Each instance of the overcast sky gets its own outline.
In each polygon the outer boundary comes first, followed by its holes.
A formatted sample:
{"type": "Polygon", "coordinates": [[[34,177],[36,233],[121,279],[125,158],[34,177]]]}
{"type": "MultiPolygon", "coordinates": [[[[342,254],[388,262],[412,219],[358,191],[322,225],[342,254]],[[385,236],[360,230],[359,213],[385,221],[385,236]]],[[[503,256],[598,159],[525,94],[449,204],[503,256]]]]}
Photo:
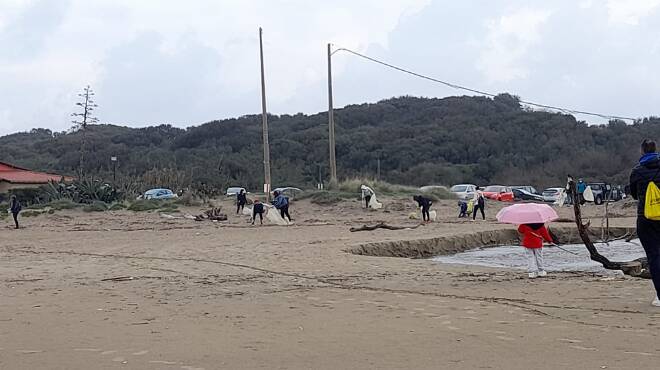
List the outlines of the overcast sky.
{"type": "MultiPolygon", "coordinates": [[[[0,0],[0,135],[43,126],[57,131],[68,129],[77,94],[89,83],[96,92],[99,122],[138,127],[166,123],[184,127],[217,119],[261,112],[258,49],[258,26],[264,27],[268,111],[274,113],[311,113],[327,110],[326,43],[331,42],[431,76],[491,92],[510,92],[527,100],[579,109],[632,117],[660,115],[660,0],[473,1],[439,0],[345,0],[323,1],[294,0],[230,1],[208,0],[172,1],[158,0],[0,0]]],[[[341,52],[333,56],[335,105],[341,106],[403,95],[442,97],[464,93],[408,76],[341,52]]]]}

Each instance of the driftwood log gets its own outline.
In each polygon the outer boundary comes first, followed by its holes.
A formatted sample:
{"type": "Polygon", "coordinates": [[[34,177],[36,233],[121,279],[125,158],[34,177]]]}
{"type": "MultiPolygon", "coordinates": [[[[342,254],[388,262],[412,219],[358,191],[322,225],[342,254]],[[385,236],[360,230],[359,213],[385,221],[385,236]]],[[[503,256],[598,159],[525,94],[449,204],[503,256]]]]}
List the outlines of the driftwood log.
{"type": "Polygon", "coordinates": [[[419,224],[415,226],[392,226],[387,224],[383,222],[377,224],[369,226],[370,225],[364,225],[360,227],[351,227],[350,230],[351,232],[366,231],[370,231],[378,229],[396,230],[409,229],[415,229],[423,225],[424,224],[419,224]]]}
{"type": "Polygon", "coordinates": [[[208,219],[208,220],[217,221],[226,221],[228,218],[226,214],[222,213],[222,207],[215,207],[206,211],[202,214],[195,216],[195,221],[202,221],[208,219]]]}
{"type": "Polygon", "coordinates": [[[569,175],[568,180],[568,190],[573,201],[573,205],[575,216],[575,220],[580,237],[585,245],[590,254],[591,260],[600,263],[605,269],[614,270],[620,270],[626,275],[642,278],[650,278],[650,273],[648,267],[648,261],[644,258],[640,258],[632,261],[624,262],[617,262],[611,261],[607,258],[599,253],[596,247],[589,237],[589,223],[585,224],[582,221],[580,199],[579,199],[575,182],[573,178],[569,175]]]}

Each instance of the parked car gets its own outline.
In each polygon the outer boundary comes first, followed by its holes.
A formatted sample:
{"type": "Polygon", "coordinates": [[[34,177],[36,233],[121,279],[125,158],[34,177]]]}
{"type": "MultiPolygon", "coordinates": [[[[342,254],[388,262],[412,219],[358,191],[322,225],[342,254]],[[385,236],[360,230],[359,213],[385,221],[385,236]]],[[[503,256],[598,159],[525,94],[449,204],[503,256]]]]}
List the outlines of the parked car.
{"type": "Polygon", "coordinates": [[[458,184],[451,187],[451,188],[448,190],[456,195],[458,199],[465,200],[474,199],[474,194],[477,190],[477,186],[472,184],[458,184]]]}
{"type": "Polygon", "coordinates": [[[525,191],[528,193],[532,194],[541,195],[533,186],[529,185],[525,185],[521,186],[510,186],[510,187],[512,190],[516,189],[520,189],[525,191]]]}
{"type": "Polygon", "coordinates": [[[515,200],[530,201],[536,201],[543,202],[544,200],[543,196],[535,193],[532,193],[526,190],[522,187],[518,187],[520,188],[512,188],[512,192],[515,200]]]}
{"type": "Polygon", "coordinates": [[[143,196],[143,199],[171,199],[179,197],[169,189],[160,188],[158,189],[151,189],[145,192],[143,196]]]}
{"type": "Polygon", "coordinates": [[[230,197],[232,196],[236,196],[242,189],[245,193],[245,188],[241,187],[228,187],[226,191],[226,196],[230,197]]]}
{"type": "Polygon", "coordinates": [[[542,196],[544,201],[553,203],[557,201],[558,200],[561,193],[564,189],[565,188],[558,187],[554,187],[552,188],[548,188],[543,191],[542,196]]]}
{"type": "Polygon", "coordinates": [[[587,183],[587,186],[591,188],[594,196],[594,203],[598,205],[602,204],[605,201],[617,201],[623,199],[623,193],[620,188],[614,187],[609,184],[602,182],[594,182],[590,183],[587,183]]]}
{"type": "Polygon", "coordinates": [[[509,201],[509,202],[514,200],[514,195],[510,187],[498,185],[492,185],[484,188],[483,193],[484,197],[492,200],[503,201],[509,201]]]}
{"type": "Polygon", "coordinates": [[[281,187],[273,189],[273,192],[277,191],[278,192],[292,199],[294,199],[299,196],[303,193],[303,190],[299,188],[293,187],[281,187]]]}

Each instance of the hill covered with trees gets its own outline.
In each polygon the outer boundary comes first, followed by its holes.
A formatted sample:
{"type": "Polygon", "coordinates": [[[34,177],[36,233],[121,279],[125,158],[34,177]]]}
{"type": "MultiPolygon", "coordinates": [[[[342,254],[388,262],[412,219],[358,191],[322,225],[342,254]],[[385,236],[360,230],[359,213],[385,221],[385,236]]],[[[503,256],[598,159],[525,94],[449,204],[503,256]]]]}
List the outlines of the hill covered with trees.
{"type": "MultiPolygon", "coordinates": [[[[616,120],[604,125],[587,125],[570,115],[527,110],[521,107],[516,97],[504,93],[492,99],[484,97],[451,97],[440,99],[409,97],[394,98],[371,104],[351,105],[335,111],[338,171],[340,178],[359,176],[376,177],[378,158],[381,162],[381,180],[412,185],[471,183],[480,184],[531,184],[541,187],[563,184],[568,173],[587,179],[626,183],[630,168],[639,157],[639,144],[644,137],[660,138],[660,118],[647,118],[629,125],[616,120]]],[[[241,185],[253,190],[260,189],[263,181],[261,115],[249,115],[238,118],[214,121],[185,129],[165,125],[142,128],[131,128],[113,125],[92,125],[87,128],[86,174],[111,180],[111,156],[118,156],[118,175],[122,177],[150,177],[157,180],[161,176],[177,177],[180,184],[197,186],[203,184],[221,188],[231,185],[241,185]]],[[[273,186],[294,185],[308,188],[317,182],[320,167],[326,182],[328,171],[327,113],[269,116],[273,186]]],[[[79,164],[80,132],[55,133],[45,129],[35,129],[28,133],[19,133],[0,137],[0,160],[31,168],[75,175],[79,164]]]]}

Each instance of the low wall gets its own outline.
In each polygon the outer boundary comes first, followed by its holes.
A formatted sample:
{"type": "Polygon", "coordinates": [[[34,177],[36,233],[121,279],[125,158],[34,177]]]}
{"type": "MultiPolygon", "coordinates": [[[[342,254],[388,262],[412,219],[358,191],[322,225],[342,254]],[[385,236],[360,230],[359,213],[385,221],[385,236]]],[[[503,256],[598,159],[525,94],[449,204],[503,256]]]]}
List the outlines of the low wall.
{"type": "MultiPolygon", "coordinates": [[[[424,258],[429,258],[440,255],[454,254],[476,248],[491,247],[506,245],[514,245],[519,243],[519,236],[516,230],[510,229],[502,229],[464,234],[444,236],[432,238],[365,243],[351,247],[346,251],[352,254],[385,257],[424,258]]],[[[552,229],[561,244],[577,244],[582,243],[576,228],[566,227],[557,227],[552,229]]],[[[610,228],[610,238],[617,238],[635,232],[635,228],[618,228],[610,228]]],[[[590,230],[592,241],[599,241],[601,237],[601,228],[595,228],[590,230]]]]}

